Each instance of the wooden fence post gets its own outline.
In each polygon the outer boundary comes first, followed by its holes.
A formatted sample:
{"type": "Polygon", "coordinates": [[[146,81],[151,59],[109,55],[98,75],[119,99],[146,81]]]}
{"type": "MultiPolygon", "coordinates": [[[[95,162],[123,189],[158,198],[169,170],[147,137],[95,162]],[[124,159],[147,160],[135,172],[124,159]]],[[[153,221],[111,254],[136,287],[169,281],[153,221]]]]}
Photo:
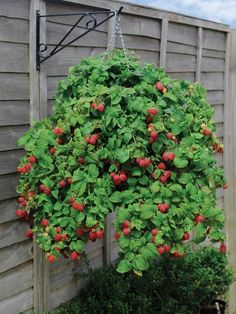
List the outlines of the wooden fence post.
{"type": "MultiPolygon", "coordinates": [[[[235,52],[236,48],[236,30],[231,30],[231,32],[227,34],[226,56],[225,63],[225,109],[224,114],[225,128],[224,126],[225,132],[224,136],[225,140],[224,166],[227,180],[228,180],[228,190],[225,191],[224,196],[224,206],[226,214],[226,228],[228,239],[229,261],[235,272],[236,270],[236,257],[235,259],[236,237],[235,229],[236,221],[236,196],[235,192],[236,184],[236,166],[235,162],[236,152],[236,133],[235,129],[236,117],[236,60],[235,52]]],[[[229,297],[229,314],[236,314],[236,282],[231,287],[229,297]]]]}
{"type": "MultiPolygon", "coordinates": [[[[44,0],[30,0],[29,21],[29,66],[30,88],[30,122],[37,121],[39,120],[47,114],[47,99],[46,74],[42,66],[40,72],[37,71],[36,66],[36,10],[40,10],[41,15],[46,13],[46,4],[44,0]]],[[[42,251],[37,245],[35,236],[34,235],[33,244],[33,271],[34,275],[33,284],[33,288],[34,292],[33,297],[34,310],[36,314],[42,314],[48,307],[48,293],[49,287],[48,264],[42,251]]],[[[45,22],[42,22],[41,36],[45,41],[45,22]]]]}

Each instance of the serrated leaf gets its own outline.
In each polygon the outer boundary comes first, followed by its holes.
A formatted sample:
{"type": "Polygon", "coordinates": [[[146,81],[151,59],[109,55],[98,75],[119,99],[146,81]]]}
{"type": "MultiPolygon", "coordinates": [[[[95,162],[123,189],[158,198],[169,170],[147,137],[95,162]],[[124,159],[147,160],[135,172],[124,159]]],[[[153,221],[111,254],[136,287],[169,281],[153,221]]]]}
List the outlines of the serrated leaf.
{"type": "Polygon", "coordinates": [[[140,271],[143,271],[148,269],[149,268],[149,264],[147,260],[143,257],[144,256],[140,254],[138,255],[134,258],[133,263],[132,263],[134,268],[140,271]]]}
{"type": "Polygon", "coordinates": [[[185,168],[188,164],[188,160],[183,158],[179,158],[177,156],[174,160],[174,165],[178,168],[185,168]]]}
{"type": "Polygon", "coordinates": [[[123,197],[121,192],[117,191],[116,191],[111,195],[110,200],[111,202],[116,203],[121,203],[123,201],[123,197]]]}
{"type": "Polygon", "coordinates": [[[128,260],[124,259],[125,260],[121,260],[118,265],[116,271],[117,269],[117,272],[121,273],[125,273],[131,270],[132,266],[130,262],[128,260]]]}

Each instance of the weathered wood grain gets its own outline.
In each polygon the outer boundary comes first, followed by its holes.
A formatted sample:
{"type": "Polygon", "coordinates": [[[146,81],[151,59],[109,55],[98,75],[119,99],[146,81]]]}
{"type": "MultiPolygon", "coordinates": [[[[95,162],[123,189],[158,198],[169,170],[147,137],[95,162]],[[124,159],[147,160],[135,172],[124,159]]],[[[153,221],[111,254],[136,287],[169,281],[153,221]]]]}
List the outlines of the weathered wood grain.
{"type": "MultiPolygon", "coordinates": [[[[96,55],[105,51],[105,49],[103,48],[91,47],[67,47],[66,49],[57,54],[52,58],[47,61],[47,75],[52,76],[57,75],[55,76],[60,76],[67,75],[69,67],[70,67],[79,63],[80,63],[81,59],[90,56],[96,55]]],[[[52,49],[53,46],[49,45],[49,49],[52,49]]]]}
{"type": "Polygon", "coordinates": [[[213,30],[208,29],[204,29],[203,32],[203,48],[205,48],[220,51],[225,51],[226,35],[224,32],[221,32],[213,30]]]}
{"type": "Polygon", "coordinates": [[[18,294],[14,295],[9,298],[2,301],[0,301],[0,311],[5,314],[17,314],[23,311],[25,311],[33,307],[33,291],[32,289],[28,289],[18,294]]]}
{"type": "Polygon", "coordinates": [[[194,72],[196,69],[196,57],[191,55],[179,54],[171,53],[167,53],[166,58],[166,71],[169,72],[194,72]]]}
{"type": "Polygon", "coordinates": [[[10,151],[0,152],[0,175],[5,174],[11,173],[15,173],[18,165],[19,163],[20,158],[24,155],[24,151],[22,150],[12,150],[14,151],[10,151]]]}
{"type": "Polygon", "coordinates": [[[220,90],[221,91],[207,91],[207,96],[206,94],[207,99],[210,104],[223,104],[224,102],[224,91],[220,90]]]}
{"type": "Polygon", "coordinates": [[[223,137],[224,135],[224,126],[222,122],[220,123],[216,123],[216,136],[219,137],[223,137]]]}
{"type": "Polygon", "coordinates": [[[202,27],[200,27],[198,28],[197,43],[197,49],[196,66],[196,81],[200,82],[201,80],[201,72],[202,56],[202,27]]]}
{"type": "Polygon", "coordinates": [[[49,76],[48,75],[47,80],[48,85],[47,83],[48,90],[47,91],[48,99],[51,100],[55,98],[56,93],[59,81],[60,81],[66,77],[64,76],[49,76]]]}
{"type": "Polygon", "coordinates": [[[173,23],[174,22],[170,22],[169,24],[168,35],[168,41],[176,42],[196,47],[197,45],[197,28],[193,26],[189,25],[173,23]]]}
{"type": "Polygon", "coordinates": [[[15,198],[11,198],[13,199],[8,199],[0,202],[0,224],[12,221],[17,219],[15,212],[18,207],[18,205],[15,198]]]}
{"type": "Polygon", "coordinates": [[[28,19],[28,14],[29,14],[28,10],[29,0],[9,0],[7,1],[0,1],[0,16],[4,16],[17,18],[21,18],[28,19]]]}
{"type": "Polygon", "coordinates": [[[206,72],[202,73],[202,77],[201,81],[203,86],[208,90],[224,90],[224,74],[225,73],[221,72],[209,73],[211,72],[205,73],[206,72]]]}
{"type": "Polygon", "coordinates": [[[166,65],[166,55],[167,43],[169,27],[169,20],[167,18],[163,18],[162,20],[161,29],[161,36],[160,51],[160,55],[159,66],[161,67],[165,67],[166,65]]]}
{"type": "Polygon", "coordinates": [[[171,78],[176,79],[184,80],[188,80],[192,82],[196,81],[195,80],[195,72],[167,72],[170,76],[171,78]]]}
{"type": "Polygon", "coordinates": [[[4,151],[8,150],[15,149],[19,148],[17,144],[17,140],[28,130],[28,126],[27,125],[23,125],[21,126],[6,126],[0,127],[0,151],[4,151]]]}
{"type": "Polygon", "coordinates": [[[201,67],[201,71],[204,72],[224,72],[224,69],[225,63],[224,59],[208,57],[203,57],[202,60],[201,67]]]}
{"type": "Polygon", "coordinates": [[[32,242],[31,240],[27,240],[22,242],[14,244],[14,245],[0,249],[0,265],[1,265],[0,269],[0,273],[2,273],[6,271],[24,263],[32,259],[32,242]]]}
{"type": "Polygon", "coordinates": [[[23,291],[32,287],[33,283],[32,281],[33,273],[32,261],[30,261],[10,270],[1,274],[0,277],[0,290],[1,292],[0,297],[0,301],[9,298],[13,295],[17,294],[23,291]]]}
{"type": "Polygon", "coordinates": [[[26,73],[28,70],[28,45],[18,43],[0,42],[0,54],[1,58],[0,67],[0,72],[17,73],[26,73]]]}
{"type": "Polygon", "coordinates": [[[174,53],[179,54],[177,53],[196,56],[197,50],[197,48],[193,46],[186,45],[181,43],[177,43],[169,41],[167,43],[167,49],[166,47],[167,52],[174,53]]]}
{"type": "Polygon", "coordinates": [[[12,18],[8,18],[4,16],[0,16],[0,30],[1,28],[0,37],[0,41],[7,42],[12,42],[16,43],[27,44],[29,40],[28,31],[29,31],[28,26],[28,21],[26,20],[12,18]]]}
{"type": "Polygon", "coordinates": [[[20,100],[16,101],[12,100],[10,101],[6,100],[4,101],[0,101],[0,126],[15,125],[22,125],[29,124],[30,120],[29,101],[24,101],[20,100]]]}
{"type": "Polygon", "coordinates": [[[51,310],[55,308],[61,304],[71,299],[77,295],[78,295],[78,293],[76,281],[71,281],[70,283],[54,291],[51,291],[50,295],[49,306],[49,310],[51,310]]]}
{"type": "Polygon", "coordinates": [[[0,225],[0,249],[25,240],[28,238],[25,235],[26,230],[30,228],[29,227],[25,222],[17,220],[17,221],[10,222],[6,223],[0,225]]]}
{"type": "Polygon", "coordinates": [[[0,73],[0,100],[22,100],[29,99],[29,78],[27,74],[6,73],[0,73]]]}
{"type": "MultiPolygon", "coordinates": [[[[128,49],[134,49],[138,50],[141,48],[142,50],[151,51],[160,51],[160,41],[159,39],[144,37],[145,36],[128,35],[124,35],[124,39],[125,45],[128,49]]],[[[117,37],[116,43],[116,47],[121,48],[122,46],[120,41],[117,37]]]]}
{"type": "Polygon", "coordinates": [[[17,196],[16,188],[18,181],[18,175],[14,174],[6,174],[8,175],[4,175],[0,176],[0,200],[3,200],[15,197],[16,196],[17,196]]]}
{"type": "Polygon", "coordinates": [[[217,122],[224,122],[224,105],[222,104],[216,104],[218,105],[214,105],[214,120],[217,122]]]}
{"type": "Polygon", "coordinates": [[[225,53],[224,51],[220,51],[208,49],[203,49],[202,51],[203,56],[208,57],[224,59],[225,57],[225,53]]]}
{"type": "Polygon", "coordinates": [[[70,262],[63,266],[55,269],[50,272],[49,285],[50,283],[50,291],[53,291],[58,289],[68,284],[76,278],[76,273],[80,270],[76,267],[76,263],[70,262]]]}
{"type": "MultiPolygon", "coordinates": [[[[93,31],[82,37],[77,41],[76,41],[70,46],[85,47],[106,47],[106,33],[104,32],[99,32],[93,31]]],[[[53,44],[57,44],[63,37],[68,31],[71,27],[70,26],[57,23],[53,22],[47,22],[47,43],[53,44]]],[[[67,38],[65,42],[62,44],[65,44],[70,41],[74,39],[80,35],[85,32],[85,30],[78,27],[77,26],[67,38]]]]}

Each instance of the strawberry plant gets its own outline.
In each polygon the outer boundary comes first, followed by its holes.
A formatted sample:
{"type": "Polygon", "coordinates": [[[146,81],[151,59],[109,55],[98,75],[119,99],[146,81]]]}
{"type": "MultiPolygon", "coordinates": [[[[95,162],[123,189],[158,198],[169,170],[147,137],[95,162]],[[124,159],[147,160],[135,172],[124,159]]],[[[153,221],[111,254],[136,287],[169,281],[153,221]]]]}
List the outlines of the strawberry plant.
{"type": "Polygon", "coordinates": [[[199,84],[171,79],[163,70],[148,64],[141,65],[135,56],[130,55],[128,68],[122,52],[113,50],[105,60],[103,56],[86,58],[78,65],[71,68],[69,74],[59,85],[52,115],[34,124],[26,134],[19,140],[19,144],[24,146],[26,154],[21,160],[18,169],[20,176],[18,188],[19,195],[19,209],[16,214],[22,219],[28,220],[32,227],[28,235],[32,236],[32,232],[36,232],[38,245],[47,253],[49,262],[53,262],[61,255],[76,260],[84,253],[86,241],[99,241],[103,236],[105,228],[105,217],[109,212],[116,211],[115,234],[120,249],[121,257],[117,270],[122,273],[132,270],[139,274],[148,269],[151,261],[161,255],[180,257],[184,255],[186,241],[193,240],[197,243],[203,242],[207,237],[212,241],[220,243],[221,251],[225,253],[224,217],[222,209],[216,207],[216,188],[227,187],[222,168],[216,166],[214,153],[223,153],[223,146],[216,137],[215,133],[216,126],[213,120],[213,110],[206,100],[204,88],[199,84]]]}

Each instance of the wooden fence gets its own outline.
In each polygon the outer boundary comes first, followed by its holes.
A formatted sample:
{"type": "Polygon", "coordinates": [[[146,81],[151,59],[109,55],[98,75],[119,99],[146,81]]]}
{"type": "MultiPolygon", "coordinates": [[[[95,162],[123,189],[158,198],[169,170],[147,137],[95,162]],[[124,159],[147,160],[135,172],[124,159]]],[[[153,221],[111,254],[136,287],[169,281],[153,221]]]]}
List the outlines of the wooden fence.
{"type": "MultiPolygon", "coordinates": [[[[23,153],[17,146],[16,141],[28,128],[32,120],[37,120],[50,114],[57,84],[67,73],[68,67],[80,62],[81,58],[99,53],[105,50],[113,32],[114,20],[110,20],[97,29],[65,49],[41,65],[40,73],[36,71],[35,21],[36,10],[40,9],[41,14],[51,14],[112,9],[118,9],[122,4],[124,8],[120,21],[127,47],[135,51],[143,60],[164,67],[173,78],[180,78],[202,82],[208,91],[208,100],[214,106],[218,137],[226,143],[226,149],[223,160],[222,156],[218,156],[218,164],[224,166],[230,183],[230,188],[224,196],[221,189],[218,193],[218,203],[225,208],[227,219],[227,229],[229,237],[230,257],[235,268],[235,238],[233,225],[236,221],[234,206],[235,166],[232,166],[233,156],[236,156],[235,146],[235,137],[233,127],[235,112],[235,100],[236,68],[233,58],[229,69],[230,53],[234,48],[230,48],[230,30],[228,26],[212,22],[122,2],[103,0],[10,0],[6,1],[0,0],[0,313],[11,314],[30,311],[33,307],[37,314],[41,314],[44,310],[53,308],[75,296],[85,282],[75,274],[85,265],[61,259],[49,267],[42,253],[32,241],[25,238],[26,225],[16,220],[15,211],[17,207],[15,187],[17,183],[16,166],[23,153]],[[231,94],[227,93],[229,81],[231,85],[231,94]]],[[[105,239],[89,245],[87,250],[92,266],[98,267],[113,260],[118,256],[113,238],[112,217],[107,217],[107,233],[105,239]]],[[[50,17],[42,21],[41,39],[48,43],[49,49],[53,47],[73,23],[75,18],[67,17],[58,19],[50,17]]],[[[230,313],[236,313],[236,302],[233,297],[233,288],[230,303],[230,313]]],[[[235,46],[236,34],[232,33],[235,46]]],[[[115,46],[120,47],[120,43],[117,39],[115,46]]],[[[81,31],[78,26],[76,32],[81,31]]]]}

